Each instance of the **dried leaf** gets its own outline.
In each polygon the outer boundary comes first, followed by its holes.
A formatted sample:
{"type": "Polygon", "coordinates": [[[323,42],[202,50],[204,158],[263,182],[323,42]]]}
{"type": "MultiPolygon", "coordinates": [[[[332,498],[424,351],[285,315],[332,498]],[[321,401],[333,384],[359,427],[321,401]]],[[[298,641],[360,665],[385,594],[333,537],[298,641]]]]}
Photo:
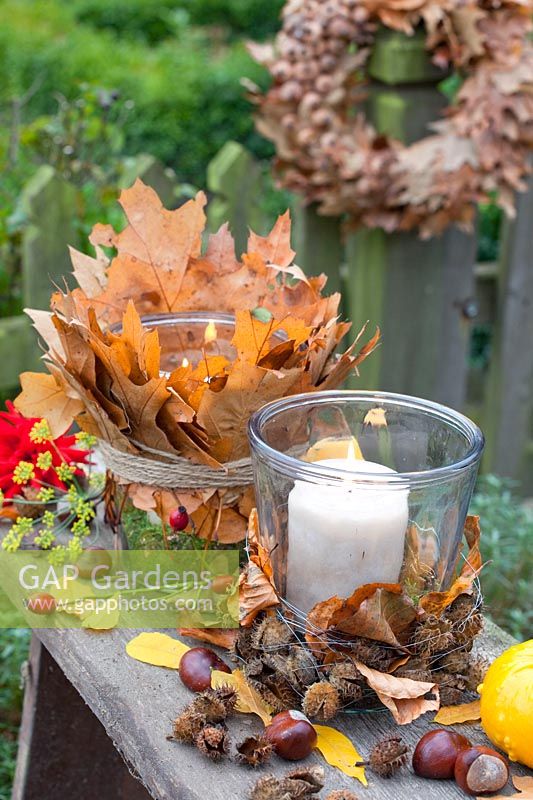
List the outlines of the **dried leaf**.
{"type": "Polygon", "coordinates": [[[247,247],[249,253],[258,253],[268,264],[273,266],[278,265],[280,269],[288,267],[293,261],[295,254],[291,247],[291,221],[289,211],[279,216],[271,232],[266,237],[262,237],[252,232],[250,234],[247,247]]]}
{"type": "Polygon", "coordinates": [[[227,629],[205,628],[198,629],[192,628],[182,628],[178,630],[181,635],[202,641],[228,649],[232,648],[237,638],[238,633],[238,629],[227,629]]]}
{"type": "Polygon", "coordinates": [[[68,430],[77,414],[82,411],[84,406],[81,400],[67,396],[63,389],[58,385],[52,374],[24,372],[20,376],[22,391],[15,400],[15,407],[24,415],[28,417],[43,417],[48,421],[53,438],[57,438],[68,430]]]}
{"type": "Polygon", "coordinates": [[[211,674],[211,684],[212,688],[217,688],[223,686],[231,686],[237,691],[238,699],[236,706],[236,710],[242,713],[252,713],[258,715],[266,726],[271,722],[273,710],[261,697],[257,691],[247,683],[243,673],[240,669],[236,669],[230,674],[221,671],[213,670],[211,674]]]}
{"type": "Polygon", "coordinates": [[[116,627],[119,621],[120,615],[120,609],[117,607],[110,610],[106,608],[102,610],[97,610],[83,617],[82,626],[83,628],[98,631],[110,630],[116,627]]]}
{"type": "Polygon", "coordinates": [[[475,721],[480,719],[480,699],[468,703],[442,707],[434,718],[433,721],[443,725],[452,725],[470,721],[475,721]]]}
{"type": "MultiPolygon", "coordinates": [[[[511,776],[514,787],[517,791],[517,793],[510,795],[500,795],[496,796],[492,795],[492,800],[533,800],[533,776],[521,776],[513,775],[511,776]]],[[[477,800],[485,800],[485,798],[478,797],[477,800]]]]}
{"type": "Polygon", "coordinates": [[[364,767],[355,765],[363,760],[353,744],[346,736],[339,731],[328,726],[318,725],[313,725],[316,731],[318,736],[316,747],[322,754],[326,761],[331,765],[346,774],[359,780],[364,786],[368,786],[364,767]]]}
{"type": "Polygon", "coordinates": [[[248,529],[248,544],[249,560],[239,578],[239,611],[240,625],[246,627],[250,626],[260,611],[278,606],[280,602],[274,582],[272,564],[268,553],[259,540],[258,517],[255,507],[250,514],[248,529]]]}
{"type": "Polygon", "coordinates": [[[448,591],[444,592],[431,592],[423,596],[420,600],[420,606],[425,612],[438,616],[458,597],[462,594],[472,594],[474,581],[478,576],[483,566],[479,546],[481,532],[479,524],[479,517],[469,516],[466,521],[464,534],[469,548],[464,564],[458,576],[448,591]]]}
{"type": "Polygon", "coordinates": [[[126,651],[129,656],[139,661],[150,664],[174,669],[178,669],[181,658],[190,648],[182,642],[165,634],[156,632],[143,632],[127,643],[126,647],[126,651]]]}
{"type": "Polygon", "coordinates": [[[439,690],[437,685],[429,682],[416,681],[381,672],[370,668],[360,662],[355,662],[358,669],[366,679],[369,686],[374,690],[381,701],[391,712],[396,722],[401,725],[409,723],[428,711],[440,709],[439,690]],[[434,695],[433,699],[425,699],[426,694],[434,695]]]}

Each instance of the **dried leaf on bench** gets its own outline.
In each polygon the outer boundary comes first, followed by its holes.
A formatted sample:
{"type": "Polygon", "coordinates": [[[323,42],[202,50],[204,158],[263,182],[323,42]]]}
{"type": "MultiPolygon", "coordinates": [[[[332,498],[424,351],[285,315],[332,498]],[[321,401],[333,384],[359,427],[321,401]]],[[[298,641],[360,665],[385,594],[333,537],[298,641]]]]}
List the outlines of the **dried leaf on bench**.
{"type": "MultiPolygon", "coordinates": [[[[533,777],[529,776],[519,776],[513,775],[512,780],[514,787],[517,791],[517,793],[510,795],[505,795],[491,796],[493,800],[533,800],[533,777]]],[[[477,800],[485,800],[485,798],[477,798],[477,800]]]]}
{"type": "Polygon", "coordinates": [[[215,670],[211,672],[211,684],[212,688],[217,688],[223,686],[231,686],[237,691],[238,699],[236,706],[236,710],[242,713],[252,713],[258,715],[262,720],[265,725],[269,724],[272,718],[273,709],[266,703],[255,689],[249,685],[240,669],[236,669],[231,674],[215,670]]]}
{"type": "Polygon", "coordinates": [[[358,669],[366,679],[368,684],[376,693],[381,701],[391,712],[396,722],[401,725],[410,723],[426,712],[439,709],[439,690],[436,684],[399,677],[372,669],[360,662],[355,662],[358,669]],[[425,695],[432,695],[431,699],[427,699],[425,695]]]}
{"type": "Polygon", "coordinates": [[[444,725],[452,725],[470,721],[475,721],[480,719],[480,700],[478,699],[468,703],[442,707],[434,718],[434,722],[444,725]]]}
{"type": "Polygon", "coordinates": [[[179,633],[183,636],[189,637],[228,649],[233,648],[238,635],[238,629],[203,628],[199,629],[193,628],[180,628],[179,633]]]}
{"type": "Polygon", "coordinates": [[[144,632],[128,642],[126,646],[126,651],[129,656],[137,660],[150,664],[174,669],[178,669],[181,658],[190,648],[179,640],[158,632],[144,632]]]}
{"type": "Polygon", "coordinates": [[[352,742],[343,734],[339,731],[329,726],[317,725],[313,725],[316,731],[318,736],[316,748],[320,751],[327,762],[332,766],[340,770],[345,774],[358,779],[364,786],[368,786],[365,774],[365,770],[363,766],[356,766],[356,764],[362,762],[363,759],[356,749],[352,742]]]}
{"type": "Polygon", "coordinates": [[[240,625],[244,627],[250,626],[259,612],[279,605],[279,599],[273,577],[273,569],[269,554],[259,540],[258,517],[255,507],[250,514],[248,529],[248,542],[249,560],[239,579],[239,603],[240,625]]]}

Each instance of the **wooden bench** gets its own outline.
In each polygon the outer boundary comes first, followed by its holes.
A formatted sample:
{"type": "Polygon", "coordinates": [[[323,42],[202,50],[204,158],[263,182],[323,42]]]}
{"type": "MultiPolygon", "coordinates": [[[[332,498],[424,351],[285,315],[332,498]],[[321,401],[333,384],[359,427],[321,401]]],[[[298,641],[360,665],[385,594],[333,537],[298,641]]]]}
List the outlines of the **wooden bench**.
{"type": "MultiPolygon", "coordinates": [[[[125,644],[137,633],[126,629],[100,633],[75,630],[41,630],[34,633],[27,675],[18,764],[12,800],[206,800],[247,799],[251,785],[267,771],[282,775],[291,765],[276,758],[262,771],[253,771],[228,761],[216,764],[203,757],[196,748],[167,741],[175,715],[191,698],[191,694],[181,683],[177,672],[133,661],[125,652],[125,644]]],[[[369,786],[365,789],[359,782],[326,765],[327,782],[320,797],[326,797],[328,789],[349,787],[363,800],[411,800],[419,796],[427,800],[452,800],[466,797],[453,783],[419,779],[407,768],[391,780],[380,779],[368,771],[369,786]]],[[[339,716],[334,724],[350,737],[364,757],[375,741],[386,733],[399,732],[411,746],[432,726],[433,713],[398,729],[388,712],[339,716]]],[[[477,648],[491,659],[514,642],[509,636],[489,622],[477,648]]],[[[229,723],[235,741],[261,729],[260,719],[252,715],[240,715],[229,723]]],[[[488,743],[479,725],[461,726],[473,742],[488,743]]],[[[318,753],[309,758],[315,763],[325,763],[318,753]]],[[[516,764],[512,770],[520,775],[528,772],[516,764]]]]}

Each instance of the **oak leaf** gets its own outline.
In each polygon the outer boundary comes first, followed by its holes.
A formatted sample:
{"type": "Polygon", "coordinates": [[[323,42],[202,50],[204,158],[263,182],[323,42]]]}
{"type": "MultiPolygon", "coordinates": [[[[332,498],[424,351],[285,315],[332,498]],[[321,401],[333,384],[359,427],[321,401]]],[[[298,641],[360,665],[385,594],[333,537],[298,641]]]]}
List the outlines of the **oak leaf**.
{"type": "Polygon", "coordinates": [[[250,515],[248,526],[248,548],[249,560],[239,578],[239,591],[240,625],[244,627],[250,626],[259,612],[279,605],[279,599],[274,581],[272,565],[269,554],[259,539],[259,527],[257,511],[254,507],[250,515]]]}
{"type": "Polygon", "coordinates": [[[44,417],[48,422],[53,438],[57,438],[69,429],[74,419],[84,408],[82,400],[68,396],[51,374],[25,372],[20,375],[22,391],[15,400],[15,408],[27,417],[44,417]]]}
{"type": "Polygon", "coordinates": [[[439,697],[439,690],[437,685],[429,682],[415,681],[408,678],[399,677],[370,668],[361,662],[355,661],[357,668],[366,679],[368,684],[376,693],[381,702],[390,710],[396,722],[401,725],[409,723],[428,711],[439,709],[440,702],[439,697]],[[432,695],[431,699],[425,698],[428,694],[432,695]]]}

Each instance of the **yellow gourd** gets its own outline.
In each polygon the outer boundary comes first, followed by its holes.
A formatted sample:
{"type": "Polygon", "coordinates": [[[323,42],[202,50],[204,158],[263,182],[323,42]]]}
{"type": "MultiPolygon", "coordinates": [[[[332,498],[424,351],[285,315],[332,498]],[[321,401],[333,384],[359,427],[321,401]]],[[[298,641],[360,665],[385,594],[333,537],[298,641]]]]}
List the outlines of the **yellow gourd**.
{"type": "Polygon", "coordinates": [[[495,660],[489,669],[482,684],[478,688],[481,698],[481,722],[486,733],[493,743],[506,752],[512,761],[518,761],[533,769],[533,639],[511,647],[495,660]]]}

